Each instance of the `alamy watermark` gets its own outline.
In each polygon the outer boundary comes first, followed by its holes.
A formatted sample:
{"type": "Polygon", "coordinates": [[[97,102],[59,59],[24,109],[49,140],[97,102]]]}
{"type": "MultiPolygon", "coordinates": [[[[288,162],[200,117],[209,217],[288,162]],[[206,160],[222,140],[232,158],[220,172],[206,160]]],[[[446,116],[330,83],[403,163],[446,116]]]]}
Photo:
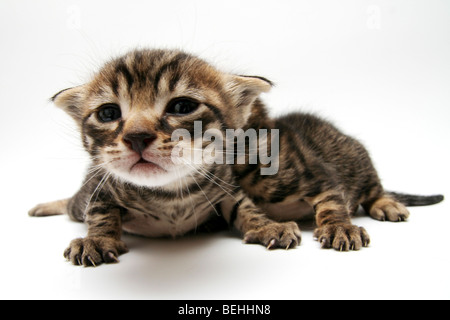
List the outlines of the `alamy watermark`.
{"type": "Polygon", "coordinates": [[[252,165],[261,164],[260,175],[274,175],[278,172],[279,166],[279,129],[261,129],[257,130],[252,128],[246,130],[240,129],[226,129],[225,134],[218,129],[212,128],[203,131],[202,121],[194,121],[194,127],[193,138],[187,129],[176,129],[172,134],[171,140],[179,143],[172,149],[172,161],[175,163],[186,163],[200,165],[204,163],[209,164],[247,164],[252,165]]]}

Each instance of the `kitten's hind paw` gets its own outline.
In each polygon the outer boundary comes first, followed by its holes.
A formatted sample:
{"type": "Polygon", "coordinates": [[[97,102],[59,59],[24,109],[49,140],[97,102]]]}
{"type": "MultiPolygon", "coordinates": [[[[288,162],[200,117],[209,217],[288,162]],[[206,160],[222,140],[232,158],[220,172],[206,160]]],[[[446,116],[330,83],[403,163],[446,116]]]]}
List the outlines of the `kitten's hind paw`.
{"type": "Polygon", "coordinates": [[[274,222],[267,225],[257,229],[248,231],[244,236],[243,243],[259,243],[263,245],[268,249],[274,249],[278,248],[287,249],[294,248],[301,243],[301,233],[297,223],[293,222],[289,222],[281,223],[274,222]]]}
{"type": "Polygon", "coordinates": [[[387,220],[393,222],[397,222],[406,221],[410,214],[407,208],[403,204],[392,199],[388,197],[382,197],[373,203],[369,211],[370,216],[376,220],[385,221],[387,220]]]}
{"type": "Polygon", "coordinates": [[[36,217],[40,217],[66,214],[67,212],[67,206],[70,199],[62,199],[64,200],[59,200],[51,202],[39,204],[30,210],[29,209],[28,215],[31,216],[36,217]]]}

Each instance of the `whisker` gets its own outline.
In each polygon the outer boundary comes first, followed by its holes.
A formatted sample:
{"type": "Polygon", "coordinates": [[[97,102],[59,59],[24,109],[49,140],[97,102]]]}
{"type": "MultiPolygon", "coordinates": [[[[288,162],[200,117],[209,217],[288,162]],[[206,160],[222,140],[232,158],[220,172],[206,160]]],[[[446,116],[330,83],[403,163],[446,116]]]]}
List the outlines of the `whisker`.
{"type": "Polygon", "coordinates": [[[81,187],[83,187],[87,184],[94,178],[98,176],[98,174],[102,172],[102,169],[104,169],[104,165],[105,165],[112,162],[114,160],[111,160],[106,162],[91,166],[87,171],[87,172],[86,176],[90,176],[89,179],[86,180],[81,187]]]}
{"type": "Polygon", "coordinates": [[[101,172],[103,168],[99,167],[101,168],[99,168],[95,171],[89,172],[88,175],[93,175],[90,178],[85,181],[81,187],[83,187],[87,184],[100,173],[101,173],[101,172]]]}
{"type": "MultiPolygon", "coordinates": [[[[245,148],[245,151],[249,151],[247,152],[238,152],[238,150],[232,151],[234,152],[223,150],[218,150],[216,149],[213,151],[221,154],[240,155],[246,155],[257,154],[259,150],[259,148],[255,149],[251,149],[245,148]]],[[[197,148],[191,148],[192,151],[205,151],[205,149],[197,148]]]]}
{"type": "Polygon", "coordinates": [[[183,202],[184,202],[183,189],[181,178],[180,171],[179,173],[179,168],[175,168],[177,169],[175,171],[178,178],[177,181],[177,191],[181,192],[180,193],[180,196],[183,202]]]}
{"type": "Polygon", "coordinates": [[[93,192],[88,200],[88,201],[85,208],[84,215],[85,217],[87,214],[87,212],[91,203],[91,201],[96,192],[97,192],[97,195],[94,201],[95,202],[97,201],[99,193],[106,183],[108,179],[111,175],[113,173],[109,172],[108,173],[104,175],[93,192]],[[98,189],[98,193],[97,191],[98,189]]]}
{"type": "Polygon", "coordinates": [[[192,174],[193,173],[189,173],[192,178],[197,185],[201,192],[202,192],[206,199],[214,210],[216,212],[217,216],[221,216],[220,215],[217,211],[215,207],[207,196],[203,189],[201,187],[198,183],[195,178],[192,174]]]}
{"type": "Polygon", "coordinates": [[[186,176],[185,178],[184,176],[184,183],[185,183],[188,194],[191,204],[193,212],[193,213],[195,220],[195,231],[197,230],[198,222],[197,216],[193,200],[189,187],[186,176]]]}
{"type": "MultiPolygon", "coordinates": [[[[194,166],[186,161],[185,164],[189,166],[194,170],[200,175],[204,177],[209,181],[213,183],[219,187],[226,193],[231,197],[236,200],[236,199],[232,193],[235,190],[228,190],[224,189],[224,187],[219,184],[213,179],[200,171],[194,166]]],[[[190,175],[194,178],[192,175],[192,174],[190,175]]]]}
{"type": "Polygon", "coordinates": [[[99,170],[104,169],[107,164],[111,163],[116,160],[114,159],[107,161],[94,165],[91,165],[87,171],[87,175],[94,174],[92,173],[97,173],[99,170]]]}
{"type": "Polygon", "coordinates": [[[235,188],[239,188],[240,187],[239,185],[235,185],[223,180],[216,175],[211,172],[205,168],[203,167],[202,167],[198,169],[200,169],[212,178],[214,178],[230,186],[231,187],[235,188]]]}

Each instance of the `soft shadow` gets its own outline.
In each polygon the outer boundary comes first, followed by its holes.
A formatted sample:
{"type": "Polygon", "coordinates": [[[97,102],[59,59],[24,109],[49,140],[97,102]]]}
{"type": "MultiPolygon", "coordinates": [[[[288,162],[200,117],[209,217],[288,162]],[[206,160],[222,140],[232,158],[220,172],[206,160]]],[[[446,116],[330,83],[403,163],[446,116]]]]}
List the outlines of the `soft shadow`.
{"type": "Polygon", "coordinates": [[[211,277],[215,277],[220,274],[225,274],[225,258],[231,251],[234,244],[229,242],[236,240],[236,246],[241,245],[240,240],[230,236],[229,232],[223,231],[218,233],[189,235],[178,238],[160,238],[152,239],[129,235],[122,236],[130,251],[126,254],[120,257],[120,262],[118,266],[113,266],[123,269],[119,271],[121,279],[119,287],[135,294],[148,296],[148,298],[164,298],[169,296],[173,298],[188,298],[189,288],[193,290],[200,286],[207,286],[212,281],[211,277]]]}
{"type": "MultiPolygon", "coordinates": [[[[115,289],[131,292],[136,295],[152,298],[189,298],[190,290],[206,292],[212,291],[217,283],[224,285],[230,281],[234,281],[235,276],[243,266],[248,267],[257,261],[265,263],[273,260],[273,255],[267,254],[266,250],[258,250],[247,247],[242,243],[242,236],[237,230],[226,230],[209,233],[201,232],[195,234],[191,234],[176,238],[148,238],[125,234],[122,237],[131,252],[120,256],[120,263],[110,267],[116,282],[115,289]]],[[[304,239],[312,237],[313,231],[316,227],[314,219],[298,221],[304,239]]],[[[368,216],[363,212],[358,212],[354,218],[355,221],[368,216]]]]}

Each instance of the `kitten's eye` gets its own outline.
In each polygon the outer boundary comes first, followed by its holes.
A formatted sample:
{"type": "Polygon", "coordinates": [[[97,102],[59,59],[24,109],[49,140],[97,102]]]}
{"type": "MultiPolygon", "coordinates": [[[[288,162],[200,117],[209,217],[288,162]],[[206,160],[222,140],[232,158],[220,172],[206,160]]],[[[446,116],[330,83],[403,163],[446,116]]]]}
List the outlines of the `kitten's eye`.
{"type": "Polygon", "coordinates": [[[121,116],[121,111],[120,107],[116,104],[106,104],[101,106],[97,112],[97,116],[100,122],[109,122],[114,121],[120,118],[121,116]]]}
{"type": "Polygon", "coordinates": [[[199,106],[199,103],[195,101],[191,100],[187,98],[178,98],[180,99],[175,99],[170,102],[167,107],[166,112],[167,113],[177,115],[183,115],[191,113],[196,110],[199,106]]]}

